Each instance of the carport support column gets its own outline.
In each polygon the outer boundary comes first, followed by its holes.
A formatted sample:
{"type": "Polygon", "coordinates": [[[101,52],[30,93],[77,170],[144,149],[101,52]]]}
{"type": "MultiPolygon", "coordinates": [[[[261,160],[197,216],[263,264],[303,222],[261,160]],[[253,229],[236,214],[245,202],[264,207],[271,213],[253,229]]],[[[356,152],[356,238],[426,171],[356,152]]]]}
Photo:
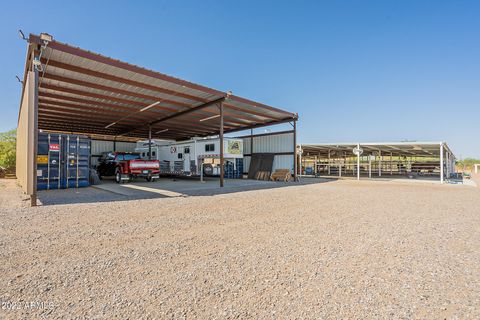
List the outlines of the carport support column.
{"type": "MultiPolygon", "coordinates": [[[[360,153],[358,153],[357,156],[357,180],[360,180],[360,153]]],[[[357,150],[360,150],[360,144],[357,144],[357,150]]]]}
{"type": "Polygon", "coordinates": [[[448,179],[449,175],[449,169],[450,171],[449,166],[450,166],[449,161],[449,155],[448,150],[445,155],[446,157],[446,176],[448,179]]]}
{"type": "Polygon", "coordinates": [[[329,176],[331,171],[330,167],[331,163],[331,159],[330,159],[331,157],[330,150],[328,150],[328,174],[329,176]]]}
{"type": "Polygon", "coordinates": [[[444,146],[442,142],[440,145],[440,181],[443,185],[444,181],[444,167],[443,165],[444,161],[444,155],[443,157],[444,150],[444,146]]]}
{"type": "Polygon", "coordinates": [[[33,95],[33,102],[31,106],[33,109],[33,140],[33,151],[32,160],[33,164],[31,169],[33,169],[31,173],[33,176],[31,183],[32,183],[30,197],[30,204],[32,207],[37,206],[37,166],[38,144],[38,85],[39,73],[35,66],[33,67],[34,73],[33,71],[34,77],[25,85],[32,86],[28,93],[33,95]]]}
{"type": "Polygon", "coordinates": [[[371,171],[372,167],[372,159],[371,161],[372,155],[369,155],[369,178],[373,177],[372,176],[372,169],[371,171]]]}
{"type": "Polygon", "coordinates": [[[220,130],[219,134],[220,142],[220,187],[224,187],[224,112],[223,101],[219,103],[220,121],[220,130]]]}
{"type": "Polygon", "coordinates": [[[450,151],[448,149],[446,154],[447,160],[447,174],[446,176],[448,180],[453,172],[452,159],[452,155],[450,151]]]}
{"type": "Polygon", "coordinates": [[[379,151],[379,177],[381,177],[382,173],[381,168],[382,170],[382,154],[380,149],[379,151]]]}
{"type": "Polygon", "coordinates": [[[299,175],[301,176],[303,173],[302,168],[303,170],[303,161],[302,152],[303,154],[301,145],[300,143],[299,148],[299,157],[298,155],[299,159],[299,175]]]}
{"type": "Polygon", "coordinates": [[[393,166],[392,161],[392,151],[390,154],[390,175],[394,174],[393,173],[392,164],[393,166]]]}
{"type": "Polygon", "coordinates": [[[151,148],[151,139],[152,137],[151,126],[149,123],[148,130],[148,159],[151,160],[152,151],[151,148]]]}
{"type": "Polygon", "coordinates": [[[252,158],[253,152],[253,129],[250,129],[250,155],[252,158]]]}
{"type": "Polygon", "coordinates": [[[297,179],[297,172],[298,168],[297,163],[298,159],[297,158],[297,139],[296,120],[294,120],[293,123],[293,131],[294,129],[293,135],[294,153],[294,180],[296,183],[297,179]]]}

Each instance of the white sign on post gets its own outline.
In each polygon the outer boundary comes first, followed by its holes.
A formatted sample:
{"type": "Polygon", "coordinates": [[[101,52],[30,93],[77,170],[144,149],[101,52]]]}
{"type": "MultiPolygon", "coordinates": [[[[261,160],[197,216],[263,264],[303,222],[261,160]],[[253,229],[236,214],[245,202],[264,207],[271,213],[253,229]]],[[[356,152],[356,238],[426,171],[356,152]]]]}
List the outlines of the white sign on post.
{"type": "Polygon", "coordinates": [[[353,150],[353,153],[358,156],[362,155],[363,151],[363,149],[355,147],[353,150]]]}

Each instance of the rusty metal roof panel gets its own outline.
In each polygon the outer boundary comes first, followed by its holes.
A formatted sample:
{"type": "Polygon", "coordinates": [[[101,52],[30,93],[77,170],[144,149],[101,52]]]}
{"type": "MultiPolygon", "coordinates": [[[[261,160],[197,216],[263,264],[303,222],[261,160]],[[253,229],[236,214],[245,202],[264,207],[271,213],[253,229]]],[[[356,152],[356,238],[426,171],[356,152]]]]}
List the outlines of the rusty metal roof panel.
{"type": "Polygon", "coordinates": [[[46,47],[41,49],[41,42],[38,36],[30,35],[30,49],[38,55],[42,50],[41,61],[44,69],[39,76],[39,127],[51,130],[60,130],[105,135],[119,135],[145,138],[148,124],[153,122],[155,128],[166,127],[170,128],[168,133],[161,134],[163,138],[176,139],[219,133],[219,121],[215,120],[219,112],[218,107],[212,104],[223,99],[225,132],[246,129],[256,126],[273,124],[297,119],[297,115],[253,101],[130,64],[75,47],[55,41],[50,42],[46,47]]]}
{"type": "MultiPolygon", "coordinates": [[[[115,76],[161,87],[168,89],[177,91],[181,93],[189,94],[205,99],[210,99],[221,96],[221,92],[216,95],[170,82],[134,72],[117,67],[109,65],[72,54],[51,49],[47,47],[45,55],[46,59],[61,62],[70,65],[92,70],[103,73],[115,76]]],[[[136,67],[145,70],[147,69],[136,67]]]]}

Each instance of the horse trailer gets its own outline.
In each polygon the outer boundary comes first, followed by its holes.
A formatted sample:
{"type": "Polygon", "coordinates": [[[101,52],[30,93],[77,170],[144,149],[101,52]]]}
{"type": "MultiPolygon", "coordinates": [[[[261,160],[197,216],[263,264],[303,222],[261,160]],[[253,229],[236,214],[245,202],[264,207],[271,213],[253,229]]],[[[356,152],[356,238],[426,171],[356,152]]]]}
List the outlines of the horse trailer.
{"type": "MultiPolygon", "coordinates": [[[[148,159],[148,158],[160,160],[160,172],[164,175],[174,175],[197,176],[201,175],[202,169],[205,176],[216,176],[220,174],[220,138],[207,138],[205,139],[196,139],[178,142],[167,141],[163,140],[152,140],[150,148],[148,140],[138,142],[135,151],[140,153],[142,158],[148,159]],[[149,148],[151,151],[151,156],[149,153],[149,148]]],[[[230,138],[224,138],[224,153],[225,173],[227,178],[240,178],[243,173],[243,143],[242,139],[230,138]]]]}

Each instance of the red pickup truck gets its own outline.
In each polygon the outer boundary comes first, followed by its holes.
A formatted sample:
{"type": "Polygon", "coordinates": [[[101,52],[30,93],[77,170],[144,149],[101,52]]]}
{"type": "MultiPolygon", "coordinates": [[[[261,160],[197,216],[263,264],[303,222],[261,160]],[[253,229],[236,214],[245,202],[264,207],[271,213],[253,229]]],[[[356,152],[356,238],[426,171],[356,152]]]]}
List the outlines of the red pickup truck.
{"type": "Polygon", "coordinates": [[[118,163],[115,175],[115,179],[117,183],[126,182],[130,181],[137,177],[144,178],[149,182],[154,181],[154,179],[158,179],[160,174],[160,166],[158,160],[150,160],[137,159],[133,160],[125,160],[118,163]]]}
{"type": "Polygon", "coordinates": [[[109,152],[103,154],[99,160],[99,163],[96,168],[99,177],[114,175],[117,183],[127,182],[137,177],[144,178],[149,182],[159,178],[160,170],[159,160],[147,160],[141,159],[140,153],[114,152],[109,152]]]}

